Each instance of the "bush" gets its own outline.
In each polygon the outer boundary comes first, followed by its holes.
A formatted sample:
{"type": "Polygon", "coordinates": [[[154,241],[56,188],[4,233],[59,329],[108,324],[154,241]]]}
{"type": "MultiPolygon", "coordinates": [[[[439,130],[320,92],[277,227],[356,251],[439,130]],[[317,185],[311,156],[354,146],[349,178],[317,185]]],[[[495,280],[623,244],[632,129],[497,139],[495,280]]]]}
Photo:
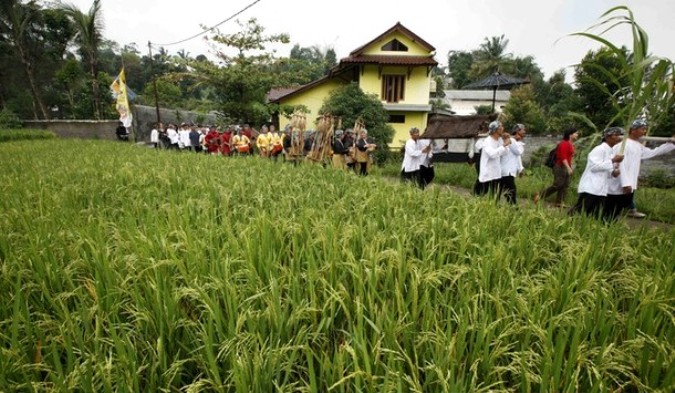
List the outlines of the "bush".
{"type": "Polygon", "coordinates": [[[0,113],[0,129],[15,129],[23,127],[21,121],[15,113],[8,109],[3,109],[0,113]]]}

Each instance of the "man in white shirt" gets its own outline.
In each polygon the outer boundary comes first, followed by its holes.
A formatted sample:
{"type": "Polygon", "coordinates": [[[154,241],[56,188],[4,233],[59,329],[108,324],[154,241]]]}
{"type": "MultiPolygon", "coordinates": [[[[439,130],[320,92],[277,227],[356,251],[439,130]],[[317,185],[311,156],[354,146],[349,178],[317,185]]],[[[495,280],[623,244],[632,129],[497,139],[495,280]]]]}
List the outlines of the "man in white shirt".
{"type": "Polygon", "coordinates": [[[618,169],[615,169],[615,163],[619,163],[623,160],[623,156],[619,154],[615,154],[612,147],[621,141],[623,133],[623,129],[619,127],[611,127],[604,130],[603,135],[603,142],[592,149],[588,156],[586,167],[579,182],[578,189],[578,198],[576,203],[569,211],[570,215],[575,213],[582,212],[590,216],[600,216],[603,212],[605,205],[610,179],[619,175],[618,169]]]}
{"type": "Polygon", "coordinates": [[[167,135],[170,141],[170,147],[173,149],[178,149],[179,147],[179,135],[176,129],[176,126],[172,123],[170,123],[167,130],[167,135]]]}
{"type": "Polygon", "coordinates": [[[647,132],[648,125],[645,119],[636,119],[632,124],[630,128],[628,137],[625,142],[614,146],[613,149],[615,153],[620,153],[623,149],[624,160],[619,164],[620,176],[611,180],[609,188],[607,204],[610,211],[614,218],[620,214],[622,210],[629,209],[628,216],[635,218],[644,218],[645,214],[638,212],[634,206],[634,194],[638,184],[638,178],[640,171],[641,160],[645,160],[660,155],[669,153],[675,149],[675,145],[672,140],[654,149],[647,148],[639,141],[647,132]]]}
{"type": "Polygon", "coordinates": [[[190,146],[191,146],[189,137],[190,131],[189,125],[187,123],[183,123],[182,122],[180,131],[178,131],[179,137],[178,145],[179,149],[183,150],[187,148],[189,150],[190,146]]]}
{"type": "Polygon", "coordinates": [[[162,129],[162,123],[156,123],[154,128],[151,130],[150,137],[150,141],[153,146],[153,148],[158,148],[159,146],[159,130],[162,129]]]}
{"type": "Polygon", "coordinates": [[[507,134],[503,134],[503,125],[498,121],[494,121],[489,124],[488,129],[489,135],[484,139],[480,161],[479,186],[479,194],[494,193],[499,200],[499,184],[501,177],[501,171],[500,158],[506,154],[508,146],[511,144],[511,140],[507,134]]]}
{"type": "Polygon", "coordinates": [[[420,168],[426,156],[431,150],[431,144],[424,144],[419,141],[419,137],[420,133],[418,128],[414,127],[409,130],[410,137],[406,142],[405,146],[404,157],[401,169],[401,174],[404,181],[411,181],[423,189],[420,173],[420,168]]]}
{"type": "Polygon", "coordinates": [[[508,203],[512,204],[516,204],[516,190],[515,177],[522,173],[523,168],[522,161],[522,155],[524,151],[524,143],[522,141],[526,133],[526,127],[522,124],[516,124],[512,130],[513,139],[506,152],[501,158],[500,162],[501,168],[500,192],[503,193],[508,203]]]}

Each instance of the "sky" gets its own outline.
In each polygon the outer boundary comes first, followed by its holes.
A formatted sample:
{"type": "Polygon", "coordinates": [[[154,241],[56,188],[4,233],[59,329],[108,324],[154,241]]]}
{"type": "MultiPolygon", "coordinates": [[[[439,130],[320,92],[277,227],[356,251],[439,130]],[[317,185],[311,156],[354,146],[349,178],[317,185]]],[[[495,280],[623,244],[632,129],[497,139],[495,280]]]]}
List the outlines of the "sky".
{"type": "MultiPolygon", "coordinates": [[[[287,56],[294,44],[304,47],[334,48],[339,59],[348,56],[350,52],[375,38],[399,22],[436,48],[435,58],[442,66],[447,64],[447,53],[452,50],[469,51],[478,48],[488,37],[504,35],[509,41],[506,51],[516,56],[532,55],[548,79],[558,69],[566,69],[568,82],[573,74],[573,67],[590,50],[600,46],[590,39],[568,35],[586,30],[598,22],[604,12],[617,5],[627,5],[649,37],[651,54],[675,60],[675,24],[672,19],[675,14],[675,0],[366,0],[340,0],[336,1],[300,0],[194,0],[183,1],[162,0],[101,0],[105,37],[123,45],[135,43],[141,53],[147,53],[149,41],[155,44],[166,44],[181,41],[202,31],[201,26],[215,26],[248,6],[254,4],[235,18],[219,26],[221,33],[234,33],[239,27],[236,22],[256,18],[268,35],[286,33],[290,35],[290,44],[276,47],[277,56],[287,56]]],[[[202,54],[209,56],[211,50],[202,37],[175,45],[161,45],[173,55],[182,49],[193,57],[202,54]]],[[[613,42],[633,47],[628,27],[621,27],[613,33],[605,36],[613,42]]],[[[66,0],[86,13],[94,0],[66,0]]]]}

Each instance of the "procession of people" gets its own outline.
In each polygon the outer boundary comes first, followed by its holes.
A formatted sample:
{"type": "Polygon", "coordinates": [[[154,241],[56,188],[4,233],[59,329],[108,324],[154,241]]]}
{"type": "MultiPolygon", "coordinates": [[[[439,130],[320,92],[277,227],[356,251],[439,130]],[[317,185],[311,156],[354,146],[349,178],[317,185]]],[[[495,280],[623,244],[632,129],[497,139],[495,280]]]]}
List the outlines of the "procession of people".
{"type": "Polygon", "coordinates": [[[357,173],[363,176],[368,175],[374,162],[373,154],[377,146],[368,136],[368,129],[361,128],[356,136],[352,129],[334,131],[332,140],[329,144],[331,149],[325,150],[323,143],[315,138],[316,131],[293,131],[289,125],[283,132],[278,132],[274,124],[263,124],[258,132],[247,124],[230,126],[220,131],[216,125],[205,125],[183,122],[178,126],[172,122],[165,126],[161,122],[155,124],[150,133],[151,147],[226,156],[249,156],[256,155],[276,161],[281,157],[286,161],[297,163],[303,158],[310,156],[310,152],[329,151],[329,154],[318,161],[332,162],[332,166],[357,173]],[[292,146],[299,146],[298,152],[292,151],[292,146]],[[303,139],[298,143],[298,138],[303,139]]]}
{"type": "MultiPolygon", "coordinates": [[[[641,218],[646,215],[637,211],[634,201],[641,161],[674,151],[675,145],[672,140],[654,149],[647,148],[640,141],[647,131],[648,123],[643,119],[636,119],[631,125],[626,140],[622,127],[610,127],[603,131],[601,143],[590,151],[578,187],[577,203],[569,209],[568,214],[585,213],[611,222],[625,211],[629,217],[641,218]]],[[[257,155],[275,160],[280,156],[297,164],[299,157],[310,157],[312,152],[325,151],[321,137],[317,140],[312,130],[300,135],[288,125],[281,134],[273,124],[263,124],[258,132],[246,124],[228,127],[222,132],[215,125],[203,126],[196,124],[181,123],[179,128],[172,122],[165,127],[159,122],[151,132],[152,147],[163,146],[170,149],[227,156],[244,156],[257,155]],[[300,146],[299,153],[291,154],[292,146],[300,146]]],[[[517,123],[508,134],[500,121],[496,120],[487,125],[488,135],[475,142],[475,151],[480,153],[476,184],[472,192],[477,196],[490,195],[498,201],[504,196],[506,203],[517,205],[516,179],[523,175],[524,169],[522,158],[525,148],[526,125],[517,123]]],[[[361,126],[356,134],[352,128],[333,131],[328,155],[320,158],[324,165],[367,176],[373,164],[373,153],[378,146],[368,137],[368,130],[361,126]]],[[[433,163],[433,140],[420,138],[420,128],[413,127],[405,144],[401,166],[401,178],[424,190],[435,177],[433,163]]],[[[568,128],[555,151],[555,159],[552,163],[553,185],[533,195],[534,204],[555,194],[555,207],[562,207],[574,172],[575,142],[579,136],[577,128],[568,128]]]]}

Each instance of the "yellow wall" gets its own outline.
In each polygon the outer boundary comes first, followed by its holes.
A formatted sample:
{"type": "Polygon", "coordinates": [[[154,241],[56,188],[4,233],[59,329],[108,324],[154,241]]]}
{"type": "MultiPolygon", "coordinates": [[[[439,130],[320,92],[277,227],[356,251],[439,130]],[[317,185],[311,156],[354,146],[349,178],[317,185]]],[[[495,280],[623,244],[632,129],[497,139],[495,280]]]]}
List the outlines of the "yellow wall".
{"type": "Polygon", "coordinates": [[[409,137],[409,131],[412,127],[416,127],[420,129],[421,133],[423,133],[426,126],[427,118],[428,114],[425,112],[399,112],[391,111],[390,113],[395,115],[400,114],[405,115],[406,121],[405,123],[389,124],[395,129],[395,133],[389,146],[393,149],[397,149],[403,146],[409,137]]]}
{"type": "MultiPolygon", "coordinates": [[[[412,70],[410,77],[405,80],[405,95],[404,100],[398,102],[400,104],[418,104],[423,105],[429,103],[430,87],[430,83],[431,77],[427,73],[426,67],[417,67],[412,70]]],[[[377,95],[381,100],[382,83],[382,79],[379,73],[378,65],[366,65],[360,80],[360,87],[364,92],[377,95]]],[[[382,75],[397,75],[395,74],[407,75],[408,71],[407,67],[390,66],[382,67],[382,75]]]]}
{"type": "Polygon", "coordinates": [[[403,56],[407,55],[414,56],[422,56],[429,55],[430,53],[406,36],[398,32],[394,32],[391,34],[386,36],[382,39],[375,42],[364,49],[363,53],[367,55],[387,54],[394,55],[399,55],[403,56]],[[408,52],[388,51],[382,51],[381,47],[393,39],[396,39],[408,47],[408,52]]]}
{"type": "MultiPolygon", "coordinates": [[[[280,104],[285,105],[293,105],[291,106],[303,105],[309,109],[310,113],[307,114],[307,129],[312,130],[316,129],[316,125],[314,122],[322,105],[325,98],[328,97],[329,93],[343,84],[335,80],[327,80],[314,86],[303,92],[293,95],[287,99],[282,99],[280,104]]],[[[279,124],[282,131],[288,123],[289,124],[291,119],[280,116],[279,124]]]]}

